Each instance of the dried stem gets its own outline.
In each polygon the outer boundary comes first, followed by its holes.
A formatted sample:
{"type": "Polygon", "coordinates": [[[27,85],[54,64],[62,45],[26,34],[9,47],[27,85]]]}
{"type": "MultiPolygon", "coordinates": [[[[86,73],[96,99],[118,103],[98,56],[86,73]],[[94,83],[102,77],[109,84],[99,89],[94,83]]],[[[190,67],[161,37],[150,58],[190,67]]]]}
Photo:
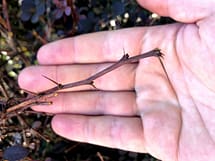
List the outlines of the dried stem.
{"type": "MultiPolygon", "coordinates": [[[[22,102],[12,106],[8,107],[7,111],[6,109],[6,114],[8,114],[14,111],[21,110],[19,109],[24,109],[30,106],[47,103],[51,104],[50,103],[52,102],[46,101],[51,97],[57,96],[57,94],[60,90],[65,89],[71,88],[84,85],[90,85],[94,87],[94,80],[116,69],[125,64],[137,62],[141,59],[154,56],[158,57],[162,57],[163,55],[158,48],[145,53],[131,57],[130,58],[128,54],[123,55],[123,56],[120,60],[101,71],[83,80],[71,83],[63,84],[58,83],[52,80],[56,85],[56,86],[47,90],[41,92],[30,98],[27,98],[23,101],[22,102]]],[[[46,77],[46,78],[50,80],[50,79],[46,77]]]]}
{"type": "Polygon", "coordinates": [[[0,92],[3,94],[4,98],[9,99],[9,94],[8,94],[4,84],[4,81],[2,77],[0,80],[0,92]]]}
{"type": "Polygon", "coordinates": [[[3,13],[6,20],[7,28],[8,31],[11,32],[12,32],[10,23],[9,18],[7,6],[7,2],[8,1],[4,0],[2,2],[3,9],[3,13]]]}

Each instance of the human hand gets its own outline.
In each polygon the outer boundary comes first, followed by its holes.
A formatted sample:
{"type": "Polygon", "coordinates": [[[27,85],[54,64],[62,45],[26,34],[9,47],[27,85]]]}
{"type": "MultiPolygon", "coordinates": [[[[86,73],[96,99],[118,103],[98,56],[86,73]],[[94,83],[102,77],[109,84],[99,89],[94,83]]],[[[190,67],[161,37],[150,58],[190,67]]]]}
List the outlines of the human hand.
{"type": "Polygon", "coordinates": [[[142,60],[137,64],[126,65],[96,80],[94,85],[102,91],[95,91],[87,86],[76,88],[60,93],[53,101],[53,105],[36,107],[33,109],[56,114],[53,119],[52,124],[54,131],[60,135],[72,140],[87,142],[110,147],[139,152],[147,152],[162,160],[169,161],[187,161],[191,160],[200,161],[206,160],[210,161],[214,160],[215,150],[215,92],[215,79],[213,75],[215,71],[215,34],[214,30],[215,24],[213,0],[201,1],[192,0],[186,1],[139,0],[143,6],[164,16],[169,16],[183,23],[160,26],[133,28],[115,31],[95,33],[62,40],[49,44],[41,48],[38,53],[38,60],[41,65],[27,68],[19,75],[19,83],[22,88],[38,92],[54,86],[51,82],[40,76],[45,75],[61,83],[73,82],[88,77],[107,66],[106,62],[117,61],[122,55],[123,48],[131,55],[136,55],[155,48],[160,48],[165,55],[163,62],[169,77],[169,82],[157,58],[149,58],[142,60]],[[83,90],[78,92],[71,91],[83,90]]]}

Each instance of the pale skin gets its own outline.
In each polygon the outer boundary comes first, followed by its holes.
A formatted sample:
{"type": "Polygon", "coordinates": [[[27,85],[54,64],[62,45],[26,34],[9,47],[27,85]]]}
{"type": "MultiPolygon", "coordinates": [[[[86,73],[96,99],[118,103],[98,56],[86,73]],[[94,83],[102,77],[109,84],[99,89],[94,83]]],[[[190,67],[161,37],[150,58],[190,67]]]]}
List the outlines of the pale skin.
{"type": "Polygon", "coordinates": [[[180,22],[174,24],[161,26],[132,28],[115,31],[95,33],[80,36],[66,39],[51,43],[41,48],[38,53],[39,66],[29,67],[22,71],[19,77],[19,83],[22,88],[37,92],[53,87],[53,83],[45,79],[40,75],[45,75],[61,83],[73,82],[88,77],[107,66],[106,62],[114,62],[120,59],[123,53],[123,48],[132,56],[148,51],[155,48],[160,48],[165,55],[163,60],[170,82],[166,76],[158,59],[154,57],[141,60],[138,64],[126,65],[96,80],[94,85],[102,91],[95,91],[92,87],[88,86],[68,90],[52,99],[54,105],[34,107],[34,110],[57,114],[52,119],[52,128],[58,134],[71,140],[86,142],[109,147],[139,152],[146,152],[164,161],[212,161],[215,157],[215,49],[215,23],[214,10],[215,0],[204,1],[200,0],[139,0],[140,5],[163,16],[169,16],[180,22]],[[70,91],[83,90],[78,92],[70,91]],[[78,65],[73,63],[82,63],[78,65]]]}

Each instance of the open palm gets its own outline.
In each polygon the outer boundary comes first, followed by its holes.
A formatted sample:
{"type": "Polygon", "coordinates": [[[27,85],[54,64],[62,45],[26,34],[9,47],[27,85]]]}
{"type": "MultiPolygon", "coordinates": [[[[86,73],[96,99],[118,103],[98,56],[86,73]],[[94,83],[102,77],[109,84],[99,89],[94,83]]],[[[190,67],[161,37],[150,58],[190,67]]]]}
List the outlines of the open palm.
{"type": "Polygon", "coordinates": [[[155,48],[160,48],[165,54],[163,62],[168,74],[168,80],[158,58],[149,58],[142,60],[137,64],[126,65],[96,80],[95,85],[101,91],[96,91],[87,86],[70,90],[75,92],[65,91],[53,100],[54,104],[50,106],[35,107],[34,109],[47,112],[56,113],[52,123],[53,129],[59,134],[69,139],[117,148],[139,152],[147,152],[162,160],[169,161],[186,161],[190,160],[201,161],[205,160],[210,161],[214,160],[215,150],[215,81],[213,75],[215,71],[215,54],[214,50],[215,38],[214,30],[215,26],[215,19],[213,15],[212,1],[197,2],[193,0],[187,1],[168,1],[155,0],[151,2],[146,0],[139,2],[144,6],[164,16],[169,16],[183,23],[152,27],[133,28],[109,32],[95,33],[62,40],[44,46],[38,53],[38,60],[41,65],[27,68],[19,75],[19,83],[22,88],[34,91],[40,91],[52,87],[51,83],[40,76],[45,75],[61,83],[66,83],[86,78],[110,64],[106,63],[117,61],[122,55],[123,48],[131,55],[136,55],[155,48]]]}

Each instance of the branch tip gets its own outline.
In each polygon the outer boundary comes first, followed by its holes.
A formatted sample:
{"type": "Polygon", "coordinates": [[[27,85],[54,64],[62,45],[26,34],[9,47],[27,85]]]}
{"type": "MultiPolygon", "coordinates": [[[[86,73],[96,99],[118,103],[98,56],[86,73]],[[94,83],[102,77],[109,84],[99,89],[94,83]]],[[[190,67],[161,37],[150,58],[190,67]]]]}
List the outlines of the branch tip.
{"type": "Polygon", "coordinates": [[[156,48],[153,50],[155,55],[162,58],[164,57],[164,55],[161,51],[161,49],[157,48],[156,48]]]}

